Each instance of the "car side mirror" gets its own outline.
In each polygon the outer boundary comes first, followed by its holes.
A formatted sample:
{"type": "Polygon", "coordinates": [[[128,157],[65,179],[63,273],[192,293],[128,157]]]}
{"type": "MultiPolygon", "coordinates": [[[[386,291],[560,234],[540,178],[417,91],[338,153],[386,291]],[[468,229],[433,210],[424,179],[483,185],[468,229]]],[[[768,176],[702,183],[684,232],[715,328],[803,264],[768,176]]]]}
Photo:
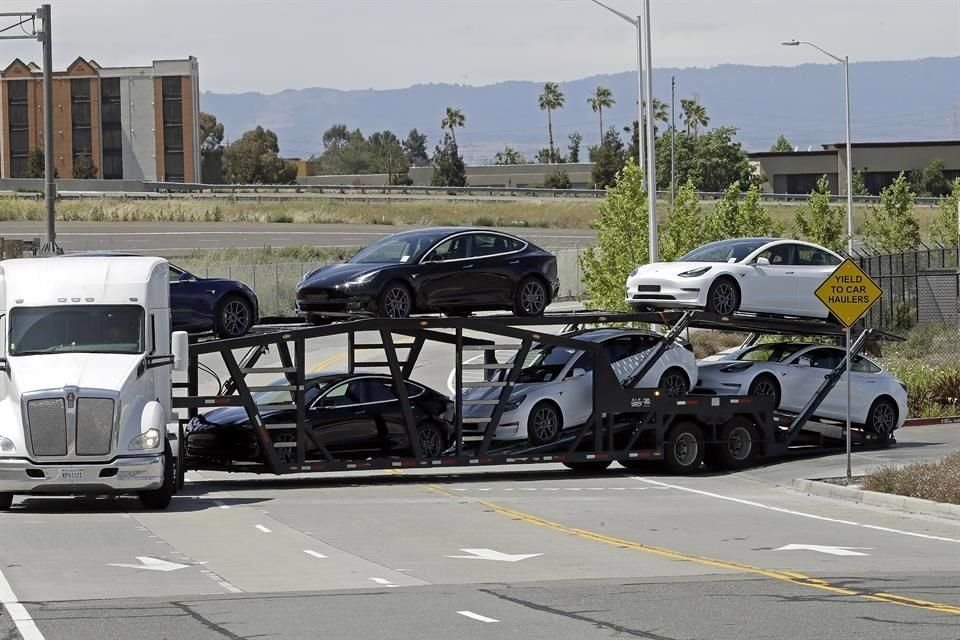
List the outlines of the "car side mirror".
{"type": "Polygon", "coordinates": [[[768,258],[764,257],[758,257],[754,263],[758,266],[769,266],[770,262],[768,258]]]}
{"type": "Polygon", "coordinates": [[[582,377],[586,375],[587,375],[587,373],[585,369],[577,367],[572,370],[572,374],[571,377],[576,378],[582,377]]]}
{"type": "Polygon", "coordinates": [[[195,280],[195,277],[190,274],[191,273],[185,272],[180,275],[180,276],[178,280],[180,282],[190,282],[195,280]]]}
{"type": "Polygon", "coordinates": [[[444,261],[444,259],[440,254],[434,253],[428,258],[428,262],[433,263],[440,263],[444,261]]]}
{"type": "Polygon", "coordinates": [[[806,368],[811,366],[811,360],[805,357],[801,357],[796,361],[795,366],[806,368]]]}

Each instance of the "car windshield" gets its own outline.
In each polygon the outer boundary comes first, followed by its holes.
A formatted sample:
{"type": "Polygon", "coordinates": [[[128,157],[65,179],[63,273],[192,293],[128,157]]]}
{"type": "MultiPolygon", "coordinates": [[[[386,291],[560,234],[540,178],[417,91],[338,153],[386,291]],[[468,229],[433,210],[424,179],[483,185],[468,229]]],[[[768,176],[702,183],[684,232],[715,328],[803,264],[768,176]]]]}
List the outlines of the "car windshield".
{"type": "Polygon", "coordinates": [[[742,361],[781,362],[785,360],[791,355],[804,348],[809,345],[793,343],[778,343],[774,344],[764,344],[753,347],[740,354],[736,359],[742,361]]]}
{"type": "Polygon", "coordinates": [[[572,348],[563,346],[545,346],[535,345],[529,352],[519,375],[518,383],[547,382],[558,378],[563,369],[570,360],[578,351],[572,348]]]}
{"type": "Polygon", "coordinates": [[[47,307],[17,307],[10,311],[9,351],[11,356],[63,353],[106,353],[139,354],[144,352],[144,310],[136,305],[111,306],[101,305],[72,305],[47,307]]]}
{"type": "Polygon", "coordinates": [[[422,253],[432,246],[441,238],[443,234],[433,233],[420,233],[389,236],[375,242],[359,252],[349,260],[350,263],[359,264],[392,264],[411,263],[416,261],[422,253]]]}
{"type": "MultiPolygon", "coordinates": [[[[291,391],[287,389],[275,389],[277,390],[262,391],[252,394],[252,396],[257,406],[264,406],[288,404],[293,403],[295,400],[291,391]]],[[[319,387],[315,384],[308,384],[305,393],[305,399],[307,404],[311,403],[319,394],[319,387]]],[[[272,382],[269,386],[286,386],[291,384],[284,379],[279,379],[272,382]]]]}
{"type": "Polygon", "coordinates": [[[758,249],[772,240],[769,239],[732,239],[709,243],[690,252],[677,260],[681,262],[727,262],[732,261],[739,262],[758,249]]]}

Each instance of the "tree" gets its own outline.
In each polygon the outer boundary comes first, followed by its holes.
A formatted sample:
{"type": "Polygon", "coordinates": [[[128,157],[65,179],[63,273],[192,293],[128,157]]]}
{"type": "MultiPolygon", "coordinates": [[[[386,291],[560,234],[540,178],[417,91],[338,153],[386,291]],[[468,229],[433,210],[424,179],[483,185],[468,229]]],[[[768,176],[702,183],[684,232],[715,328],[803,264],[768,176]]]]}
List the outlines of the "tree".
{"type": "MultiPolygon", "coordinates": [[[[665,124],[669,124],[669,114],[667,104],[655,97],[651,101],[653,112],[654,125],[656,129],[656,122],[661,122],[665,124]]],[[[646,118],[646,104],[644,104],[644,115],[646,118]]]]}
{"type": "Polygon", "coordinates": [[[600,137],[601,143],[604,136],[603,119],[602,112],[604,108],[611,108],[616,102],[610,89],[598,85],[593,96],[587,99],[593,111],[599,115],[600,137]]]}
{"type": "Polygon", "coordinates": [[[761,203],[759,189],[756,185],[751,185],[745,194],[741,194],[741,185],[739,181],[735,181],[726,188],[722,198],[716,202],[713,212],[707,218],[704,225],[705,242],[709,242],[730,238],[780,236],[783,230],[781,225],[776,225],[761,203]]]}
{"type": "Polygon", "coordinates": [[[432,181],[433,186],[450,186],[459,187],[466,186],[466,173],[463,159],[460,155],[456,142],[451,132],[446,132],[442,143],[436,146],[433,158],[434,169],[432,181]]]}
{"type": "MultiPolygon", "coordinates": [[[[578,259],[583,273],[583,282],[592,308],[608,310],[628,310],[624,298],[624,284],[632,270],[648,261],[648,231],[646,207],[647,194],[644,188],[643,173],[632,158],[628,158],[625,166],[616,174],[614,186],[607,187],[607,196],[600,204],[595,226],[597,233],[597,247],[587,247],[578,259]]],[[[610,135],[612,128],[604,136],[605,142],[610,135]]]]}
{"type": "Polygon", "coordinates": [[[557,169],[545,176],[544,188],[551,189],[570,189],[572,186],[567,172],[562,169],[557,169]]]}
{"type": "Polygon", "coordinates": [[[88,155],[78,155],[73,159],[72,177],[75,179],[97,179],[98,170],[88,155]]]}
{"type": "Polygon", "coordinates": [[[852,194],[855,196],[866,196],[870,195],[865,183],[865,179],[862,171],[853,172],[851,181],[852,189],[852,194]]]}
{"type": "Polygon", "coordinates": [[[206,183],[223,183],[223,153],[224,125],[218,122],[216,116],[202,111],[199,116],[199,129],[201,164],[201,180],[206,183]]]}
{"type": "Polygon", "coordinates": [[[582,140],[582,136],[577,132],[574,132],[568,135],[569,142],[568,147],[569,154],[567,161],[571,163],[579,163],[580,159],[579,157],[582,140]]]}
{"type": "MultiPolygon", "coordinates": [[[[699,191],[716,192],[723,191],[736,180],[745,188],[752,184],[760,184],[763,178],[756,174],[740,143],[734,140],[736,129],[729,127],[718,127],[698,136],[681,131],[677,133],[675,142],[676,152],[675,172],[678,185],[692,179],[699,191]]],[[[671,159],[670,144],[665,132],[656,146],[656,160],[658,188],[665,190],[670,188],[671,159]]]]}
{"type": "Polygon", "coordinates": [[[953,180],[951,192],[941,198],[938,215],[932,222],[930,226],[930,239],[943,245],[956,245],[958,241],[958,202],[960,198],[960,177],[953,180]]]}
{"type": "Polygon", "coordinates": [[[672,211],[663,223],[660,232],[660,259],[664,261],[673,261],[706,242],[705,218],[701,209],[699,196],[696,191],[696,187],[691,180],[687,180],[677,191],[672,211]]]}
{"type": "Polygon", "coordinates": [[[34,147],[30,152],[28,157],[26,175],[27,178],[45,178],[45,158],[43,149],[40,147],[34,147]]]}
{"type": "Polygon", "coordinates": [[[923,170],[914,171],[910,172],[909,178],[912,188],[917,195],[931,197],[941,197],[949,193],[951,188],[951,184],[944,175],[944,162],[939,159],[932,159],[923,170]]]}
{"type": "Polygon", "coordinates": [[[844,247],[847,238],[844,232],[844,224],[845,212],[841,207],[830,206],[830,188],[826,175],[819,179],[806,204],[799,207],[795,215],[796,226],[801,235],[809,241],[836,251],[841,251],[844,247]]]}
{"type": "Polygon", "coordinates": [[[502,152],[497,152],[495,156],[494,163],[496,165],[514,165],[527,164],[526,160],[520,152],[509,146],[506,146],[502,152]]]}
{"type": "Polygon", "coordinates": [[[592,179],[596,188],[605,188],[613,184],[624,165],[624,159],[623,144],[615,128],[611,126],[605,134],[601,145],[591,148],[591,160],[594,164],[592,171],[592,179]]]}
{"type": "Polygon", "coordinates": [[[237,140],[226,147],[223,156],[224,173],[228,182],[235,184],[285,184],[294,182],[297,174],[296,166],[280,158],[277,136],[271,130],[258,126],[253,130],[247,131],[237,140]]]}
{"type": "Polygon", "coordinates": [[[905,175],[902,171],[895,181],[881,191],[879,206],[872,207],[872,215],[866,217],[864,233],[866,245],[874,249],[889,253],[895,253],[915,248],[920,242],[919,222],[914,214],[914,194],[905,175]]]}
{"type": "Polygon", "coordinates": [[[563,107],[565,101],[565,97],[556,83],[550,82],[545,82],[542,93],[538,97],[539,109],[547,111],[548,121],[549,146],[551,161],[556,161],[554,146],[552,126],[552,111],[563,107]]]}
{"type": "Polygon", "coordinates": [[[785,153],[794,151],[794,147],[786,138],[782,133],[769,151],[774,152],[780,152],[785,153]]]}
{"type": "Polygon", "coordinates": [[[693,135],[695,137],[698,133],[699,127],[706,127],[709,123],[710,119],[707,115],[704,107],[695,99],[681,99],[681,109],[683,113],[682,118],[686,128],[686,132],[693,135]]]}
{"type": "Polygon", "coordinates": [[[422,167],[429,166],[430,160],[427,151],[427,136],[421,133],[415,128],[411,129],[403,143],[403,149],[409,164],[414,167],[422,167]]]}
{"type": "Polygon", "coordinates": [[[382,132],[376,132],[370,136],[367,142],[369,146],[372,161],[370,169],[371,173],[386,173],[388,177],[388,184],[411,184],[408,173],[410,166],[400,141],[397,136],[387,129],[382,132]]]}
{"type": "Polygon", "coordinates": [[[465,116],[459,108],[447,107],[446,110],[446,114],[441,123],[441,128],[449,130],[453,140],[454,145],[456,145],[455,128],[465,126],[465,116]]]}
{"type": "Polygon", "coordinates": [[[322,141],[325,149],[339,150],[342,146],[348,142],[350,138],[350,133],[346,124],[342,123],[338,123],[328,128],[323,134],[322,141]]]}

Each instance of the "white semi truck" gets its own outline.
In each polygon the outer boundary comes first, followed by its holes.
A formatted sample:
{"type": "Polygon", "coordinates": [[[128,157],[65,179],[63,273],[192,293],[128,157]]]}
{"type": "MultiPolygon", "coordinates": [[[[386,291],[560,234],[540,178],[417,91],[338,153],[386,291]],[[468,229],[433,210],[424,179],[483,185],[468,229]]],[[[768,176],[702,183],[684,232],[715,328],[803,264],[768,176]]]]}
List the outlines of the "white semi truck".
{"type": "Polygon", "coordinates": [[[146,508],[166,509],[175,491],[178,441],[168,437],[170,425],[177,423],[171,408],[171,370],[186,369],[187,335],[179,332],[170,335],[169,264],[161,258],[104,256],[10,259],[0,262],[0,510],[9,508],[15,494],[137,494],[146,508]]]}

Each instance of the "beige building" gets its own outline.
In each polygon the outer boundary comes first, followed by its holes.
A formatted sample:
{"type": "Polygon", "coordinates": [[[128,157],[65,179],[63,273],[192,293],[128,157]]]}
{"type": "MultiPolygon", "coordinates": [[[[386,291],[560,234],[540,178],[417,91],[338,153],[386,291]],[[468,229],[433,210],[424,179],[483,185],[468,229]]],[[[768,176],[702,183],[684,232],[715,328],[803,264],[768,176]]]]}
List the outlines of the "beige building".
{"type": "MultiPolygon", "coordinates": [[[[960,140],[941,141],[852,143],[853,171],[863,174],[867,191],[875,195],[896,179],[900,172],[908,172],[925,168],[931,160],[943,160],[945,176],[949,179],[960,177],[960,140]]],[[[820,176],[827,175],[832,194],[846,194],[846,151],[844,143],[823,144],[820,150],[788,152],[762,152],[749,154],[750,159],[761,173],[767,177],[766,190],[773,193],[806,194],[811,192],[820,176]]]]}
{"type": "MultiPolygon", "coordinates": [[[[145,67],[103,67],[95,61],[79,57],[65,71],[53,73],[54,143],[54,165],[59,178],[73,178],[74,163],[82,157],[94,165],[96,178],[180,182],[200,182],[198,64],[194,56],[184,60],[157,60],[145,67]]],[[[42,72],[36,64],[15,59],[0,74],[0,178],[27,178],[28,157],[35,148],[43,148],[43,103],[42,72]]]]}

